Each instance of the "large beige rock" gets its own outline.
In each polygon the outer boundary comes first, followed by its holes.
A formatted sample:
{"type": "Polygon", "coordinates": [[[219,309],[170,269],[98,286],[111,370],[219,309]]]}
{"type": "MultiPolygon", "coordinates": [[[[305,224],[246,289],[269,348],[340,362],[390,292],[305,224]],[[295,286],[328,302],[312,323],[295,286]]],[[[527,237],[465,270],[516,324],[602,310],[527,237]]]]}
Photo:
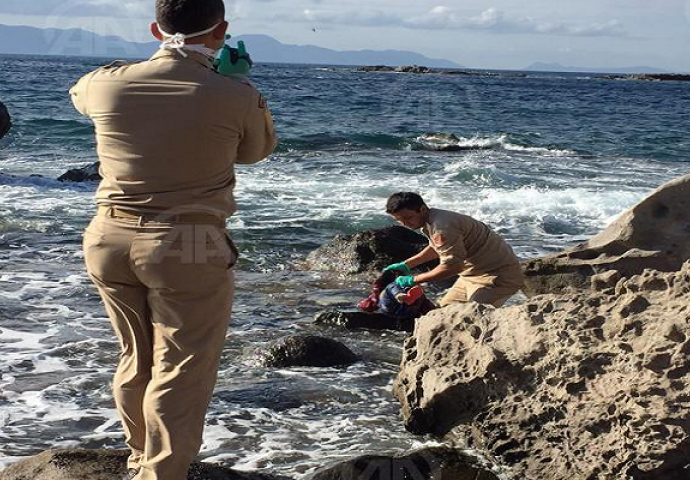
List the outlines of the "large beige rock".
{"type": "Polygon", "coordinates": [[[690,295],[690,262],[674,273],[649,272],[616,281],[616,274],[600,276],[592,285],[603,290],[558,296],[552,295],[536,296],[523,305],[499,309],[475,304],[457,305],[435,310],[418,320],[414,334],[405,343],[401,370],[394,384],[394,394],[400,400],[406,427],[417,434],[428,433],[444,436],[451,443],[479,448],[513,467],[514,478],[523,480],[606,480],[631,479],[678,480],[690,477],[690,295]]]}
{"type": "Polygon", "coordinates": [[[580,288],[588,285],[592,275],[607,271],[614,270],[627,277],[641,273],[646,267],[664,271],[677,271],[690,257],[690,176],[685,175],[662,186],[644,200],[622,214],[606,229],[586,242],[556,255],[535,259],[525,262],[526,285],[524,291],[529,296],[547,293],[561,293],[569,287],[580,288]]]}

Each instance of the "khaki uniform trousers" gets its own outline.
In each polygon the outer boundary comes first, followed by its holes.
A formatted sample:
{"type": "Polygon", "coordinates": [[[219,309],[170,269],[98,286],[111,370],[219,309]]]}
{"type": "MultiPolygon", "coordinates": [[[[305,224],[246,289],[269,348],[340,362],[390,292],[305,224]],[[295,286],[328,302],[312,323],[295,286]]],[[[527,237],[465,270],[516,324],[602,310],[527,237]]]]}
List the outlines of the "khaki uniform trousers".
{"type": "Polygon", "coordinates": [[[235,248],[222,226],[205,224],[177,224],[161,222],[145,222],[111,217],[99,214],[91,222],[84,233],[84,252],[87,271],[98,289],[121,347],[121,353],[113,383],[113,393],[131,453],[127,468],[141,469],[136,480],[186,480],[189,466],[200,450],[205,415],[214,387],[232,306],[234,283],[232,267],[237,257],[235,248]]]}
{"type": "Polygon", "coordinates": [[[524,286],[524,276],[521,267],[518,265],[482,275],[472,276],[460,276],[455,283],[439,301],[439,306],[443,307],[452,304],[472,301],[483,304],[487,304],[500,307],[524,286]]]}

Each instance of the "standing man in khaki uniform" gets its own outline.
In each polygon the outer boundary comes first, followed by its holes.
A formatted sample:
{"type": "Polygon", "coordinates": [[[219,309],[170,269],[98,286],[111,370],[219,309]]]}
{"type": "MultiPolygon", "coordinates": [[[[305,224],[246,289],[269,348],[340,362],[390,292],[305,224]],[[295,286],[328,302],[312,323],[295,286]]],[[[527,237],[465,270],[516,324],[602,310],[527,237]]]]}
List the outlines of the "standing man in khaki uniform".
{"type": "Polygon", "coordinates": [[[453,303],[473,301],[498,307],[502,305],[523,286],[523,274],[518,260],[511,248],[505,241],[481,222],[468,216],[444,210],[429,208],[418,194],[411,192],[400,192],[389,197],[385,211],[407,228],[418,229],[429,239],[429,245],[418,254],[402,262],[388,266],[384,271],[399,270],[405,274],[395,279],[399,286],[406,288],[419,283],[442,280],[458,274],[459,278],[438,304],[442,307],[453,303]],[[410,275],[411,269],[438,258],[441,263],[431,271],[414,276],[410,275]]]}
{"type": "Polygon", "coordinates": [[[234,163],[256,163],[272,153],[276,142],[270,113],[261,95],[248,83],[222,76],[212,69],[212,56],[223,45],[227,26],[223,0],[157,0],[153,34],[164,44],[148,61],[130,64],[113,64],[85,75],[70,91],[75,107],[94,121],[102,180],[96,195],[98,211],[83,236],[86,267],[101,296],[122,349],[112,388],[130,450],[128,478],[139,480],[186,480],[188,467],[200,450],[205,413],[214,387],[232,305],[234,286],[233,268],[238,254],[225,228],[226,220],[236,209],[233,194],[235,183],[234,163]]]}

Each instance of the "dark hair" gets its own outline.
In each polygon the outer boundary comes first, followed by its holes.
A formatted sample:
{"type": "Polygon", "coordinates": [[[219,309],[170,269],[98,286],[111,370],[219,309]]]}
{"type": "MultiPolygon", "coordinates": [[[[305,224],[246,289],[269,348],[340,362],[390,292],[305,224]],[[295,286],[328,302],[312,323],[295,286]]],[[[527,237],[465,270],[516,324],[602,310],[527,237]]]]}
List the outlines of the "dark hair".
{"type": "Polygon", "coordinates": [[[426,205],[421,196],[413,192],[399,192],[390,196],[387,201],[386,208],[386,213],[390,214],[394,214],[404,209],[418,211],[421,207],[426,205]]]}
{"type": "Polygon", "coordinates": [[[166,32],[171,34],[180,33],[187,34],[202,31],[223,20],[225,16],[225,8],[223,0],[156,0],[156,20],[160,27],[166,32]]]}

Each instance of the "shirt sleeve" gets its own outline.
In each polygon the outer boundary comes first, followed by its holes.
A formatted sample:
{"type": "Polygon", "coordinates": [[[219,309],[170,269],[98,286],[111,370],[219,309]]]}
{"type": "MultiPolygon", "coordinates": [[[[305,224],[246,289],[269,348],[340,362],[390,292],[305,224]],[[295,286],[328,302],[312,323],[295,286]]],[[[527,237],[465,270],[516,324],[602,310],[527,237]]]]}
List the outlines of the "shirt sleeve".
{"type": "Polygon", "coordinates": [[[454,265],[463,264],[467,256],[467,251],[461,235],[457,234],[453,235],[448,233],[444,230],[438,229],[430,236],[430,244],[434,250],[438,253],[440,264],[445,265],[454,265]]]}
{"type": "Polygon", "coordinates": [[[75,85],[70,88],[69,93],[73,104],[77,111],[78,111],[83,115],[89,116],[88,101],[88,90],[91,79],[96,72],[95,71],[81,77],[75,85]]]}
{"type": "Polygon", "coordinates": [[[275,149],[277,142],[277,138],[275,134],[272,116],[267,104],[263,97],[260,93],[255,92],[244,122],[242,138],[238,147],[237,163],[249,164],[257,162],[267,157],[275,149]]]}

